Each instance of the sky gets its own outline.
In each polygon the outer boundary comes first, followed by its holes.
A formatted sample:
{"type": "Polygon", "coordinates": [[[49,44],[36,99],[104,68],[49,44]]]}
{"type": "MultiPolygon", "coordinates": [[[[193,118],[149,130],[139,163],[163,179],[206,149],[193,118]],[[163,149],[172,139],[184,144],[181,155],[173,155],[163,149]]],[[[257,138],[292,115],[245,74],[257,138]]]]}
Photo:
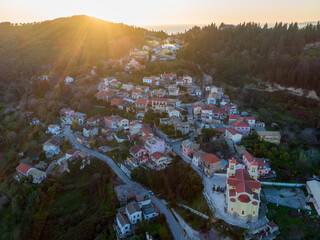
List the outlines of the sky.
{"type": "Polygon", "coordinates": [[[299,22],[318,21],[320,18],[320,0],[162,0],[158,1],[146,0],[56,0],[0,0],[0,22],[8,21],[15,23],[41,21],[54,19],[60,17],[65,17],[75,15],[86,15],[114,22],[122,22],[126,24],[139,26],[150,25],[181,24],[202,24],[219,23],[235,24],[252,21],[260,23],[291,22],[299,22]]]}

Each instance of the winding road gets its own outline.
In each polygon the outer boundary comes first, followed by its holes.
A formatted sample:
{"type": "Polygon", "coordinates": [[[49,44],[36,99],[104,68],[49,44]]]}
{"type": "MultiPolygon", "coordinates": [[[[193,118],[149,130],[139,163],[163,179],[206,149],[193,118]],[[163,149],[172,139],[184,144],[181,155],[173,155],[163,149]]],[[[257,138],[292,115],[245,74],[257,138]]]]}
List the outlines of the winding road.
{"type": "MultiPolygon", "coordinates": [[[[121,170],[111,158],[102,154],[98,152],[87,148],[77,142],[70,129],[70,126],[66,125],[64,129],[65,137],[71,141],[75,148],[79,149],[86,152],[95,157],[107,163],[118,176],[120,178],[127,184],[133,183],[133,181],[124,174],[121,170]]],[[[174,238],[174,239],[179,240],[190,239],[186,234],[183,229],[182,227],[176,220],[172,213],[162,201],[155,196],[151,196],[151,200],[156,204],[160,212],[166,216],[166,220],[174,238]]]]}

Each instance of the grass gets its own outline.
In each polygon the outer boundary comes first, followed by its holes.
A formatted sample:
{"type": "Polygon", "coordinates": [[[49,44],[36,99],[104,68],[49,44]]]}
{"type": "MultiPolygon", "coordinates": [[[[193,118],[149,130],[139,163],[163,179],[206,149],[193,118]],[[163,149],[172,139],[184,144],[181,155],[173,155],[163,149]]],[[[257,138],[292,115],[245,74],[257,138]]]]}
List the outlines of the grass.
{"type": "Polygon", "coordinates": [[[177,200],[177,202],[185,205],[190,207],[191,208],[204,214],[210,217],[212,214],[212,213],[208,205],[206,200],[203,195],[204,194],[199,194],[197,198],[190,203],[191,202],[187,202],[181,199],[182,200],[177,200]]]}
{"type": "Polygon", "coordinates": [[[192,212],[187,209],[177,206],[179,207],[175,207],[174,209],[194,230],[199,231],[209,231],[211,227],[210,221],[199,216],[192,212]]]}
{"type": "Polygon", "coordinates": [[[317,239],[318,236],[320,236],[319,221],[319,216],[314,217],[300,211],[300,213],[293,209],[281,206],[277,206],[273,204],[268,204],[268,209],[267,218],[279,225],[280,234],[279,237],[281,239],[317,239]]]}

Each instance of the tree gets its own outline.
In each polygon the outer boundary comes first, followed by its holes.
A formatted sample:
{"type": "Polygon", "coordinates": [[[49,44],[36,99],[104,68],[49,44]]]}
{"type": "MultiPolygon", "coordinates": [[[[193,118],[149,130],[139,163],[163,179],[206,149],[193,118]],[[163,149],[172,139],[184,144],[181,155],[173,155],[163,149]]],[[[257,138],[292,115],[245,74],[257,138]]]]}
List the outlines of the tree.
{"type": "Polygon", "coordinates": [[[7,134],[7,138],[6,136],[8,142],[11,143],[12,143],[16,140],[17,136],[17,133],[15,131],[11,131],[7,134]]]}

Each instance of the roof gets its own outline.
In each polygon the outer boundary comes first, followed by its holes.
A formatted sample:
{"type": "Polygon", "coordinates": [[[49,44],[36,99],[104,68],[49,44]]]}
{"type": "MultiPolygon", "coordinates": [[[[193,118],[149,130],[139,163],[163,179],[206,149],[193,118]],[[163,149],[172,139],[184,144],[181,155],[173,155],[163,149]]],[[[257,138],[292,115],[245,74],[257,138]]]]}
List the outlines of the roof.
{"type": "Polygon", "coordinates": [[[194,157],[196,158],[200,158],[205,156],[207,154],[201,150],[200,150],[196,152],[195,151],[194,157]]]}
{"type": "Polygon", "coordinates": [[[26,174],[33,168],[34,168],[34,167],[26,163],[20,163],[16,169],[17,171],[21,173],[26,174]]]}
{"type": "Polygon", "coordinates": [[[129,150],[134,154],[135,154],[139,152],[141,150],[146,150],[141,146],[137,145],[133,147],[129,150]]]}
{"type": "Polygon", "coordinates": [[[122,226],[126,226],[124,225],[130,224],[130,223],[126,216],[123,214],[119,212],[116,216],[119,221],[121,225],[122,226]]]}
{"type": "Polygon", "coordinates": [[[250,125],[248,123],[242,122],[233,122],[230,124],[234,127],[245,127],[250,128],[250,125]]]}
{"type": "Polygon", "coordinates": [[[164,157],[164,155],[163,154],[159,152],[156,152],[151,155],[151,156],[157,160],[158,160],[162,157],[164,157]]]}
{"type": "Polygon", "coordinates": [[[207,153],[204,157],[204,160],[211,164],[221,162],[221,159],[212,154],[207,153]]]}
{"type": "Polygon", "coordinates": [[[129,203],[126,207],[126,208],[130,215],[134,214],[134,213],[142,211],[141,210],[141,209],[137,203],[135,202],[131,202],[133,203],[129,203]]]}
{"type": "Polygon", "coordinates": [[[138,197],[145,197],[145,196],[149,197],[149,195],[148,191],[143,188],[140,184],[136,183],[132,183],[130,184],[120,185],[115,187],[115,190],[118,196],[126,196],[131,194],[135,194],[138,197]]]}
{"type": "Polygon", "coordinates": [[[280,137],[281,135],[279,131],[257,131],[257,134],[260,136],[276,136],[280,137]]]}
{"type": "Polygon", "coordinates": [[[113,98],[111,101],[111,105],[120,105],[124,100],[121,98],[113,98]]]}
{"type": "Polygon", "coordinates": [[[249,152],[245,152],[243,155],[250,163],[252,165],[257,164],[259,168],[260,167],[264,167],[266,166],[265,162],[258,158],[253,157],[249,152]]]}
{"type": "Polygon", "coordinates": [[[278,225],[273,222],[268,222],[267,225],[272,228],[278,227],[278,225]]]}
{"type": "MultiPolygon", "coordinates": [[[[254,194],[253,193],[252,189],[260,189],[261,187],[261,183],[258,181],[251,179],[249,174],[247,170],[245,169],[237,169],[234,177],[228,177],[227,182],[228,185],[233,186],[234,186],[237,193],[244,193],[244,192],[250,195],[254,194]]],[[[241,199],[244,200],[246,199],[241,199]]]]}
{"type": "Polygon", "coordinates": [[[149,204],[142,206],[141,211],[142,209],[142,212],[146,215],[156,212],[156,210],[152,204],[153,203],[149,203],[149,204]]]}
{"type": "Polygon", "coordinates": [[[39,170],[35,168],[32,168],[29,172],[28,174],[34,177],[35,178],[40,178],[44,176],[46,176],[46,172],[39,170]]]}
{"type": "Polygon", "coordinates": [[[150,100],[146,99],[137,99],[136,101],[136,105],[146,105],[150,103],[150,100]]]}
{"type": "Polygon", "coordinates": [[[166,102],[169,100],[166,98],[152,98],[152,101],[159,101],[166,102]]]}
{"type": "Polygon", "coordinates": [[[229,117],[228,115],[229,119],[235,119],[236,120],[238,116],[236,115],[229,115],[229,117]]]}
{"type": "Polygon", "coordinates": [[[52,138],[50,139],[43,144],[50,144],[56,146],[60,145],[59,144],[59,141],[54,138],[52,138]]]}
{"type": "Polygon", "coordinates": [[[237,131],[229,127],[228,129],[227,127],[227,131],[231,134],[234,135],[239,134],[237,131]]]}
{"type": "Polygon", "coordinates": [[[79,151],[74,149],[69,149],[66,154],[71,155],[72,155],[75,153],[79,151]]]}
{"type": "Polygon", "coordinates": [[[320,204],[320,182],[315,180],[312,180],[307,182],[307,186],[308,186],[310,190],[313,195],[313,197],[319,206],[320,204]]]}

